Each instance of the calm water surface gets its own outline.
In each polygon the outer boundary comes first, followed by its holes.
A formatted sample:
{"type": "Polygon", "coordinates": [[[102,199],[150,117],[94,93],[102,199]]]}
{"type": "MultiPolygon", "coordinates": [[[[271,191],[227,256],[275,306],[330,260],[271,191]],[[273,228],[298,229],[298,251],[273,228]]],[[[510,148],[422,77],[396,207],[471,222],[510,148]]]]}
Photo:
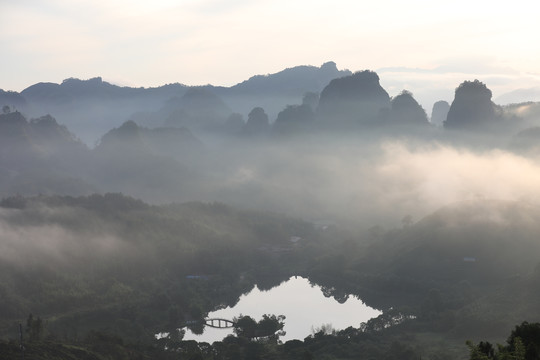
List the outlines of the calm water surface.
{"type": "MultiPolygon", "coordinates": [[[[351,296],[345,303],[341,304],[332,298],[325,297],[318,286],[311,286],[306,278],[293,277],[286,282],[268,291],[261,291],[256,287],[249,293],[242,296],[236,306],[223,309],[210,313],[208,318],[222,318],[231,320],[241,314],[250,316],[258,322],[264,314],[286,315],[285,326],[286,335],[280,338],[283,341],[294,339],[302,340],[313,332],[311,331],[327,324],[331,324],[334,330],[341,330],[350,326],[357,327],[362,323],[381,314],[381,312],[367,306],[360,300],[351,296]]],[[[194,335],[188,329],[183,340],[193,340],[209,342],[219,341],[228,335],[232,333],[232,329],[215,329],[206,327],[203,335],[194,335]]]]}

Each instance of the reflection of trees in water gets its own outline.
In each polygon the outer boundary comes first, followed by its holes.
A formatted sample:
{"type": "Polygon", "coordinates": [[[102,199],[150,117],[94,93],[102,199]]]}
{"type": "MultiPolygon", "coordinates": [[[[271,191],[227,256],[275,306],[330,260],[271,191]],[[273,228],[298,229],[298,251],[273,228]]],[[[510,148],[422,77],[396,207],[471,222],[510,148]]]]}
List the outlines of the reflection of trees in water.
{"type": "Polygon", "coordinates": [[[251,292],[255,286],[255,282],[251,279],[252,280],[246,281],[228,282],[224,284],[220,284],[216,286],[215,296],[215,300],[218,300],[220,302],[214,307],[213,311],[223,309],[229,307],[234,307],[239,301],[241,296],[247,294],[251,292]]]}
{"type": "Polygon", "coordinates": [[[290,274],[284,275],[285,274],[282,274],[278,275],[267,275],[257,276],[256,279],[256,284],[260,291],[266,291],[270,290],[275,287],[279,286],[290,278],[290,274]]]}
{"type": "Polygon", "coordinates": [[[285,330],[283,332],[285,316],[283,315],[271,315],[265,314],[259,322],[249,316],[240,316],[233,319],[235,323],[234,332],[238,337],[244,337],[249,339],[264,338],[273,338],[277,341],[279,337],[285,335],[285,330]]]}
{"type": "Polygon", "coordinates": [[[361,323],[360,327],[360,331],[365,332],[375,332],[383,330],[390,327],[398,325],[408,320],[416,319],[416,316],[409,314],[405,311],[398,309],[391,308],[382,314],[377,317],[371,319],[366,322],[361,323]]]}
{"type": "Polygon", "coordinates": [[[187,327],[193,334],[198,335],[202,335],[204,332],[204,328],[205,326],[203,322],[201,320],[200,322],[196,322],[187,326],[187,327]]]}
{"type": "Polygon", "coordinates": [[[320,288],[324,296],[328,298],[329,297],[333,297],[337,302],[341,304],[345,303],[348,299],[349,298],[349,294],[342,290],[336,288],[332,286],[332,287],[321,286],[320,288]]]}

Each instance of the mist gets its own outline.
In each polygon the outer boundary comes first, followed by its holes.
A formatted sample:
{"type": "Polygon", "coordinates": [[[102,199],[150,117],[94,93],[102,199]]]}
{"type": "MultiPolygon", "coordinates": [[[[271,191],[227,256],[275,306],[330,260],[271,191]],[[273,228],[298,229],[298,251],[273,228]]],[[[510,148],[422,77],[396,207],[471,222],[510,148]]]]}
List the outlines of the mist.
{"type": "Polygon", "coordinates": [[[417,220],[443,206],[464,200],[479,199],[522,200],[537,202],[539,191],[536,186],[540,175],[540,168],[537,161],[502,149],[478,150],[437,142],[419,143],[415,141],[385,139],[368,145],[341,140],[313,139],[305,144],[300,139],[284,144],[267,146],[263,149],[237,148],[234,153],[221,153],[222,165],[227,157],[230,162],[223,166],[215,184],[207,186],[213,191],[206,197],[248,208],[262,208],[302,217],[317,222],[346,223],[366,226],[377,225],[394,226],[399,225],[402,218],[409,215],[417,220]]]}
{"type": "Polygon", "coordinates": [[[60,268],[67,269],[79,267],[84,264],[89,265],[101,257],[113,257],[128,250],[128,244],[115,235],[114,228],[102,223],[87,223],[92,214],[82,209],[52,208],[44,206],[39,206],[27,211],[0,209],[0,261],[5,266],[12,267],[20,271],[47,271],[54,268],[60,268]]]}
{"type": "MultiPolygon", "coordinates": [[[[351,333],[381,335],[388,339],[373,348],[393,352],[388,344],[420,332],[432,334],[444,353],[458,341],[486,334],[500,338],[504,329],[537,312],[539,231],[540,207],[540,105],[532,102],[503,106],[493,103],[491,90],[480,80],[466,80],[457,86],[452,103],[440,101],[430,116],[407,88],[392,96],[383,88],[376,72],[339,70],[333,62],[317,67],[297,67],[266,76],[256,76],[231,88],[174,84],[152,89],[119,88],[97,78],[83,81],[70,78],[61,84],[37,84],[19,94],[2,95],[5,101],[18,100],[3,106],[0,122],[0,294],[7,299],[5,308],[0,310],[0,334],[13,333],[16,322],[37,311],[51,319],[50,333],[78,343],[79,331],[93,343],[98,330],[153,344],[155,351],[168,351],[171,346],[190,351],[178,331],[179,341],[155,345],[155,334],[192,324],[197,332],[211,311],[233,305],[256,285],[266,290],[300,274],[321,287],[324,295],[342,304],[352,295],[382,312],[381,316],[344,333],[324,334],[325,340],[345,336],[349,345],[351,333]]],[[[318,335],[299,343],[319,342],[318,335]]]]}
{"type": "Polygon", "coordinates": [[[377,74],[367,70],[354,73],[339,69],[331,62],[318,67],[301,66],[266,76],[257,76],[230,88],[185,86],[176,84],[150,89],[119,88],[97,78],[86,81],[69,79],[60,84],[37,84],[22,92],[29,115],[39,109],[57,111],[63,122],[49,116],[36,119],[9,107],[5,115],[6,137],[4,167],[9,170],[0,177],[0,193],[7,197],[15,193],[24,195],[55,194],[76,196],[110,192],[123,193],[153,204],[190,201],[221,202],[245,208],[275,211],[317,222],[366,227],[377,225],[388,227],[399,226],[403,218],[411,217],[417,220],[448,204],[470,199],[537,200],[538,165],[536,160],[534,127],[540,125],[535,103],[501,107],[491,102],[492,92],[480,81],[465,81],[457,87],[452,105],[438,111],[437,125],[430,123],[426,111],[407,90],[391,98],[381,85],[377,74]],[[79,139],[90,139],[96,144],[89,146],[79,139]],[[51,95],[43,97],[46,89],[51,95]]]}

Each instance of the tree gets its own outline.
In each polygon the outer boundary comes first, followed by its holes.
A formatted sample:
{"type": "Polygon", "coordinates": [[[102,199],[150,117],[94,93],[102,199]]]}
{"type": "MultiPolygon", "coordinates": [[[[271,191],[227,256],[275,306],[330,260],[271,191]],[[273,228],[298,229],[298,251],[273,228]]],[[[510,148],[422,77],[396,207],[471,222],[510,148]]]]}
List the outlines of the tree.
{"type": "Polygon", "coordinates": [[[540,360],[540,323],[532,323],[524,322],[520,325],[515,327],[507,340],[507,350],[513,353],[520,350],[520,341],[523,346],[525,351],[525,360],[540,360]],[[520,340],[517,343],[516,340],[520,340]]]}
{"type": "Polygon", "coordinates": [[[4,105],[2,109],[3,114],[8,114],[12,111],[11,110],[10,106],[6,105],[4,105]]]}
{"type": "Polygon", "coordinates": [[[481,342],[476,345],[469,341],[466,342],[470,352],[469,360],[540,360],[540,323],[532,323],[524,322],[520,325],[516,326],[507,340],[507,346],[498,345],[497,350],[488,342],[481,342]]]}
{"type": "Polygon", "coordinates": [[[495,350],[492,345],[488,342],[481,342],[477,345],[474,345],[471,341],[467,341],[466,344],[469,348],[469,360],[487,360],[495,358],[495,350]]]}
{"type": "Polygon", "coordinates": [[[244,337],[250,339],[256,338],[257,328],[257,323],[254,319],[249,316],[242,316],[241,313],[239,318],[234,317],[233,322],[235,323],[233,332],[239,337],[244,337]]]}
{"type": "Polygon", "coordinates": [[[182,341],[184,337],[185,333],[185,330],[181,329],[173,329],[167,336],[160,338],[156,340],[157,344],[164,348],[172,350],[178,350],[182,345],[182,341]]]}
{"type": "Polygon", "coordinates": [[[257,322],[249,316],[243,316],[241,315],[237,318],[233,318],[234,326],[234,332],[237,336],[250,339],[261,338],[275,338],[276,340],[281,336],[285,335],[283,329],[285,316],[283,315],[275,316],[277,315],[269,315],[265,314],[261,320],[257,322]]]}
{"type": "Polygon", "coordinates": [[[275,336],[277,337],[285,335],[285,332],[283,330],[284,326],[284,322],[285,316],[283,315],[275,316],[277,315],[267,315],[263,315],[263,319],[258,322],[258,337],[266,337],[275,336]]]}

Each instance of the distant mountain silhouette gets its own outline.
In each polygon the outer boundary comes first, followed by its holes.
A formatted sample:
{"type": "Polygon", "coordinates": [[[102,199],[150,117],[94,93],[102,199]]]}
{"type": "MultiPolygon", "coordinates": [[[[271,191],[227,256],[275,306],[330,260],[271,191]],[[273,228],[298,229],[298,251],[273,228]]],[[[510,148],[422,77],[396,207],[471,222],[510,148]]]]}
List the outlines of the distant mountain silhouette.
{"type": "Polygon", "coordinates": [[[127,121],[119,127],[111,130],[103,136],[100,142],[93,151],[93,173],[90,178],[105,191],[120,192],[131,194],[137,194],[141,197],[149,196],[156,198],[167,199],[167,191],[175,189],[177,195],[179,182],[188,190],[195,180],[195,173],[194,166],[197,160],[202,160],[203,145],[186,129],[150,129],[139,127],[134,121],[127,121]]]}
{"type": "Polygon", "coordinates": [[[122,87],[103,81],[101,77],[97,77],[86,80],[82,80],[74,78],[65,79],[61,84],[49,83],[38,83],[23,90],[21,94],[26,100],[32,103],[37,102],[50,102],[58,104],[80,100],[99,99],[104,100],[123,99],[137,97],[149,97],[158,95],[161,97],[169,97],[185,91],[186,86],[179,84],[172,84],[154,88],[142,88],[122,87]]]}
{"type": "MultiPolygon", "coordinates": [[[[237,134],[248,128],[244,121],[255,107],[263,108],[270,126],[277,120],[276,130],[281,133],[287,133],[287,125],[295,123],[296,117],[308,119],[307,105],[315,114],[315,126],[321,129],[381,128],[391,124],[425,123],[424,111],[412,96],[398,95],[392,100],[380,84],[378,75],[371,71],[363,71],[352,74],[349,70],[339,70],[334,62],[328,62],[319,67],[305,65],[288,68],[273,74],[253,76],[247,80],[230,87],[208,86],[189,87],[178,83],[152,88],[136,88],[119,86],[109,83],[98,77],[86,80],[72,78],[64,80],[61,84],[47,83],[37,83],[19,93],[0,90],[0,106],[9,105],[9,111],[20,110],[30,118],[37,118],[43,114],[51,114],[60,123],[64,124],[89,146],[95,145],[102,135],[111,129],[120,127],[127,119],[145,127],[186,127],[200,138],[205,138],[207,132],[212,132],[211,136],[237,134]]],[[[432,115],[432,123],[439,123],[442,118],[446,129],[458,129],[475,132],[491,131],[508,132],[539,125],[535,115],[523,116],[515,112],[516,107],[501,108],[491,101],[491,91],[482,83],[477,80],[472,82],[466,81],[456,89],[456,96],[445,117],[444,102],[432,115]],[[525,119],[518,125],[518,118],[525,119]]]]}
{"type": "Polygon", "coordinates": [[[4,166],[13,169],[17,169],[26,164],[26,162],[20,162],[21,158],[26,161],[33,160],[32,157],[38,157],[39,153],[37,148],[33,142],[33,133],[29,123],[26,119],[19,111],[4,114],[0,114],[0,163],[4,166]]]}
{"type": "Polygon", "coordinates": [[[11,110],[22,109],[27,105],[26,99],[20,94],[16,92],[12,91],[5,91],[0,88],[0,108],[7,106],[11,108],[11,110]]]}
{"type": "Polygon", "coordinates": [[[35,136],[34,143],[40,148],[40,153],[46,156],[52,155],[66,157],[73,157],[77,155],[76,153],[87,153],[88,149],[75,135],[68,130],[66,126],[58,124],[55,118],[50,115],[46,115],[32,120],[30,120],[30,126],[35,136]]]}
{"type": "Polygon", "coordinates": [[[282,111],[278,115],[273,127],[275,132],[282,135],[289,134],[301,133],[309,130],[313,127],[315,119],[315,114],[310,106],[306,104],[300,105],[289,105],[282,111]]]}
{"type": "MultiPolygon", "coordinates": [[[[77,153],[86,152],[87,148],[63,125],[59,125],[53,117],[48,115],[28,121],[20,112],[16,111],[11,113],[0,114],[0,155],[3,163],[21,161],[20,156],[25,156],[29,162],[32,158],[39,159],[46,159],[50,157],[54,157],[55,161],[59,161],[58,157],[66,157],[73,156],[77,153]]],[[[26,162],[22,162],[18,165],[22,165],[26,162]]]]}
{"type": "MultiPolygon", "coordinates": [[[[74,78],[66,79],[60,84],[43,82],[35,84],[25,89],[21,93],[0,91],[0,106],[9,105],[24,112],[32,117],[37,117],[44,113],[49,113],[72,130],[89,145],[94,145],[102,134],[130,119],[142,125],[154,127],[165,125],[164,113],[172,114],[164,109],[166,101],[172,98],[181,99],[190,87],[178,83],[152,88],[135,88],[118,86],[104,81],[99,76],[88,80],[81,80],[74,78]]],[[[334,78],[351,74],[349,70],[338,70],[335,63],[329,61],[320,67],[310,66],[300,66],[289,68],[274,74],[254,76],[247,80],[231,87],[220,87],[208,85],[195,88],[205,89],[219,97],[230,107],[227,114],[223,113],[224,120],[234,112],[246,117],[250,110],[257,106],[263,106],[272,121],[287,104],[299,103],[303,95],[307,92],[317,93],[334,78]]],[[[180,126],[193,125],[193,121],[184,122],[185,118],[181,111],[168,121],[167,125],[180,126]]],[[[188,117],[209,118],[198,110],[195,115],[188,112],[188,117]]],[[[224,131],[231,130],[225,126],[224,131]]]]}
{"type": "Polygon", "coordinates": [[[380,84],[378,75],[374,72],[366,70],[352,75],[335,79],[330,82],[323,90],[320,96],[318,110],[318,117],[332,127],[367,125],[373,126],[380,118],[380,114],[381,110],[390,108],[390,97],[380,84]]]}
{"type": "Polygon", "coordinates": [[[276,73],[264,75],[257,75],[229,88],[219,87],[213,88],[214,92],[225,100],[233,110],[246,116],[255,107],[259,106],[264,108],[269,117],[271,122],[276,118],[278,113],[284,109],[287,105],[301,103],[303,96],[307,93],[320,93],[325,86],[333,79],[345,76],[352,75],[351,71],[347,70],[339,70],[334,62],[326,62],[321,67],[303,65],[285,69],[276,73]]]}
{"type": "Polygon", "coordinates": [[[98,153],[113,154],[110,156],[139,160],[145,157],[159,156],[172,157],[176,158],[181,157],[186,158],[190,156],[194,153],[198,155],[203,151],[204,147],[201,141],[194,137],[190,131],[185,128],[158,128],[150,129],[138,126],[135,121],[127,121],[118,128],[114,128],[104,135],[95,150],[98,153]]]}
{"type": "Polygon", "coordinates": [[[49,115],[28,121],[19,111],[0,114],[0,195],[17,193],[24,194],[52,193],[65,194],[84,194],[94,191],[96,189],[78,178],[82,166],[88,161],[89,151],[65,126],[58,124],[54,118],[49,115]]]}
{"type": "Polygon", "coordinates": [[[444,120],[445,122],[450,108],[450,104],[446,101],[442,100],[441,101],[437,101],[433,106],[431,116],[431,123],[438,126],[443,126],[444,120]]]}
{"type": "Polygon", "coordinates": [[[229,93],[236,95],[240,94],[247,95],[252,95],[259,94],[270,95],[301,96],[308,91],[319,92],[332,80],[336,78],[351,75],[351,72],[347,70],[338,70],[335,62],[328,62],[319,67],[303,65],[285,69],[277,73],[265,75],[257,75],[252,77],[245,81],[233,86],[229,88],[229,93]]]}
{"type": "Polygon", "coordinates": [[[259,107],[254,107],[248,115],[248,119],[242,131],[243,135],[254,136],[258,136],[267,135],[270,129],[269,119],[263,108],[259,107]]]}
{"type": "MultiPolygon", "coordinates": [[[[45,82],[35,84],[25,89],[19,94],[15,92],[7,92],[0,89],[0,100],[6,97],[19,98],[19,101],[35,103],[67,104],[74,101],[90,99],[94,100],[99,99],[107,101],[134,98],[159,98],[163,101],[175,96],[182,96],[189,87],[178,83],[165,85],[153,88],[143,88],[123,87],[108,83],[100,77],[96,77],[86,80],[72,78],[66,79],[60,84],[45,82]]],[[[218,87],[210,85],[195,87],[199,88],[207,88],[219,96],[231,96],[235,97],[241,95],[255,96],[268,95],[277,95],[287,97],[300,97],[307,91],[319,92],[334,78],[352,74],[347,70],[338,70],[334,62],[327,62],[320,67],[310,66],[300,66],[289,68],[274,74],[253,76],[249,79],[231,87],[218,87]]]]}
{"type": "Polygon", "coordinates": [[[187,88],[180,84],[174,84],[153,88],[140,88],[122,87],[108,83],[98,77],[89,80],[67,79],[60,84],[48,83],[39,83],[31,86],[20,93],[26,99],[27,105],[24,109],[25,113],[35,116],[45,113],[51,114],[61,122],[65,124],[81,138],[90,145],[94,145],[97,139],[105,132],[127,120],[130,114],[140,111],[153,111],[161,105],[165,99],[183,95],[187,88]]]}
{"type": "Polygon", "coordinates": [[[449,109],[446,121],[444,123],[444,127],[448,129],[478,131],[490,131],[497,127],[497,123],[500,119],[497,113],[497,106],[491,101],[492,93],[490,89],[483,83],[478,80],[466,81],[459,85],[455,92],[455,97],[449,109]]]}
{"type": "Polygon", "coordinates": [[[112,129],[103,136],[95,150],[98,153],[102,152],[113,153],[117,156],[126,157],[138,157],[150,152],[150,150],[147,146],[142,137],[142,129],[133,121],[127,121],[120,126],[120,127],[112,129]]]}
{"type": "Polygon", "coordinates": [[[132,115],[130,119],[143,126],[152,128],[159,127],[187,128],[195,133],[200,134],[205,132],[228,131],[231,129],[224,129],[227,125],[227,121],[233,113],[223,100],[218,96],[208,87],[191,87],[180,97],[173,97],[164,102],[160,109],[154,112],[139,112],[132,115]]]}
{"type": "Polygon", "coordinates": [[[429,124],[426,112],[414,98],[412,94],[408,91],[404,90],[398,95],[392,98],[388,125],[409,126],[425,126],[429,124]]]}
{"type": "Polygon", "coordinates": [[[180,98],[175,98],[168,101],[167,106],[171,111],[165,120],[163,125],[170,127],[186,127],[192,130],[210,130],[216,126],[224,124],[228,117],[232,114],[232,110],[224,103],[222,99],[209,90],[201,87],[192,87],[180,98]]]}
{"type": "Polygon", "coordinates": [[[164,128],[150,129],[142,128],[132,121],[128,121],[106,133],[96,148],[91,151],[62,125],[49,115],[28,121],[19,111],[0,115],[0,197],[16,194],[27,195],[49,194],[82,195],[103,191],[123,192],[165,201],[170,198],[169,190],[179,197],[184,196],[188,198],[194,191],[194,185],[200,182],[199,168],[206,158],[205,149],[202,143],[185,128],[164,128]],[[184,186],[190,194],[183,195],[184,186]],[[179,191],[179,183],[183,184],[179,191]]]}

